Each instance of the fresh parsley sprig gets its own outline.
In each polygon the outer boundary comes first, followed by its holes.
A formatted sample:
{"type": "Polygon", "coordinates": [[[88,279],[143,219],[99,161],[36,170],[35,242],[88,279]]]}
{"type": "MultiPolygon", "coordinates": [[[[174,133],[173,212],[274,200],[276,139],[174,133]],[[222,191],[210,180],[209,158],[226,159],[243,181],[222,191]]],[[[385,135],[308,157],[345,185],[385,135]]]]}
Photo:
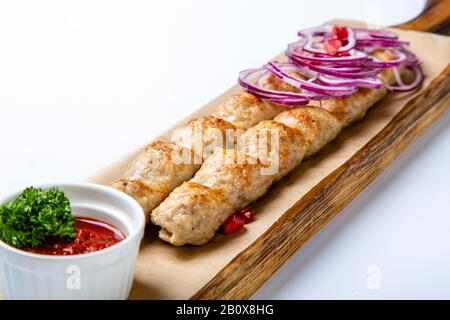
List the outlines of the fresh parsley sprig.
{"type": "Polygon", "coordinates": [[[43,243],[49,237],[63,237],[68,241],[73,241],[76,235],[75,228],[75,219],[71,212],[70,202],[63,192],[57,188],[44,189],[40,188],[29,187],[21,192],[16,200],[0,205],[0,239],[12,246],[17,248],[28,247],[36,247],[43,243]]]}

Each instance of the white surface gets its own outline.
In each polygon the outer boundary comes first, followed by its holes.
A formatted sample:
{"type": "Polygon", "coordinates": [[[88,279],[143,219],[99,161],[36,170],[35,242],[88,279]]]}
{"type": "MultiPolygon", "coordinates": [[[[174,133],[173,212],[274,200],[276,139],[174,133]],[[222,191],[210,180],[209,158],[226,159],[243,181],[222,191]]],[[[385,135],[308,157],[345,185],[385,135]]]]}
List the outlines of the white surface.
{"type": "MultiPolygon", "coordinates": [[[[98,219],[115,225],[126,235],[126,239],[106,249],[86,254],[65,256],[51,256],[31,253],[11,247],[0,240],[0,288],[6,299],[35,300],[61,299],[70,300],[79,299],[86,300],[105,299],[114,300],[127,298],[132,284],[140,243],[144,234],[145,220],[142,208],[131,198],[116,190],[99,185],[84,183],[75,183],[71,184],[53,184],[64,192],[69,199],[74,212],[81,216],[98,219]]],[[[10,192],[6,199],[0,200],[11,201],[18,196],[19,191],[10,192]]]]}
{"type": "MultiPolygon", "coordinates": [[[[421,11],[425,2],[420,0],[386,1],[245,1],[190,1],[172,0],[168,1],[4,1],[0,3],[0,100],[1,196],[10,190],[33,184],[57,181],[78,181],[125,153],[143,144],[171,124],[213,98],[235,83],[238,71],[244,68],[258,66],[284,49],[285,45],[296,38],[296,31],[337,17],[359,19],[390,25],[411,19],[421,11]]],[[[409,169],[405,169],[391,178],[380,185],[378,181],[369,188],[384,192],[368,191],[354,202],[349,210],[360,211],[358,215],[344,213],[335,224],[344,225],[338,235],[333,225],[322,232],[258,293],[256,297],[346,297],[350,296],[387,297],[433,296],[450,297],[449,277],[445,271],[450,265],[443,253],[450,218],[443,214],[444,183],[449,180],[450,174],[444,158],[450,139],[447,131],[427,141],[428,154],[419,153],[404,163],[421,169],[403,178],[409,169]],[[365,269],[368,264],[380,264],[383,276],[382,289],[369,293],[359,290],[365,283],[365,269]],[[438,167],[442,187],[421,177],[431,176],[438,167]],[[410,197],[413,191],[425,194],[420,200],[429,205],[425,208],[410,197]],[[428,226],[416,238],[410,235],[416,226],[428,226]],[[404,281],[389,285],[390,278],[404,281]],[[383,198],[389,188],[389,201],[383,198]],[[431,205],[441,210],[428,210],[431,205]],[[413,256],[410,248],[418,248],[413,256]],[[386,219],[378,218],[381,211],[386,219]]]]}

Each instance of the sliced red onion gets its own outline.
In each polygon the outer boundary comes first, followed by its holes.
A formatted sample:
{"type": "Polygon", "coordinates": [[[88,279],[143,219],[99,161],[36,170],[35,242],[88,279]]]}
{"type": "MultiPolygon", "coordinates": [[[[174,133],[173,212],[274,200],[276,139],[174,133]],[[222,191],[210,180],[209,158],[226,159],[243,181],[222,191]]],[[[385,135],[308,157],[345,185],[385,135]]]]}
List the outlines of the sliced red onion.
{"type": "Polygon", "coordinates": [[[401,76],[399,68],[395,67],[393,68],[392,68],[395,79],[397,84],[401,86],[405,86],[405,85],[401,76]]]}
{"type": "Polygon", "coordinates": [[[361,62],[367,58],[367,54],[361,51],[351,49],[349,52],[349,56],[345,56],[339,57],[321,54],[321,56],[314,56],[307,52],[303,50],[303,47],[298,45],[298,43],[292,43],[288,45],[287,53],[288,51],[290,55],[303,60],[320,63],[333,64],[337,64],[341,65],[356,62],[361,62]]]}
{"type": "Polygon", "coordinates": [[[320,74],[317,79],[322,83],[331,86],[350,86],[365,87],[375,89],[380,89],[383,85],[383,81],[377,77],[369,78],[351,79],[347,79],[332,77],[326,75],[320,74]]]}
{"type": "Polygon", "coordinates": [[[374,68],[388,68],[401,65],[402,64],[407,60],[408,56],[403,52],[399,50],[394,50],[393,53],[397,58],[395,60],[385,61],[379,59],[373,56],[368,57],[366,61],[363,62],[363,65],[367,67],[374,68]]]}
{"type": "Polygon", "coordinates": [[[271,63],[277,66],[276,67],[280,68],[282,71],[287,72],[295,72],[309,79],[308,81],[312,79],[316,79],[318,74],[315,72],[306,68],[297,65],[292,63],[286,63],[276,62],[277,61],[271,63]]]}
{"type": "Polygon", "coordinates": [[[357,89],[353,87],[328,87],[320,85],[315,83],[309,82],[299,78],[293,76],[281,70],[275,63],[270,62],[264,67],[270,71],[281,80],[293,86],[323,95],[332,96],[344,96],[349,95],[355,93],[357,89]]]}
{"type": "MultiPolygon", "coordinates": [[[[306,40],[306,42],[303,47],[304,50],[312,53],[316,53],[327,54],[327,51],[321,48],[312,46],[314,45],[313,38],[318,35],[326,37],[327,36],[332,36],[332,31],[333,25],[324,25],[321,26],[304,30],[298,32],[298,36],[306,40]]],[[[356,43],[356,40],[354,32],[350,27],[347,27],[348,31],[348,41],[346,45],[339,48],[336,52],[346,52],[354,48],[356,43]]]]}
{"type": "Polygon", "coordinates": [[[338,77],[354,79],[360,78],[375,77],[380,73],[381,69],[370,69],[366,68],[366,69],[359,67],[336,67],[318,66],[310,63],[306,63],[301,60],[294,57],[288,55],[289,59],[294,63],[307,68],[316,72],[333,76],[338,77]]]}
{"type": "Polygon", "coordinates": [[[247,78],[252,77],[259,78],[267,70],[263,69],[247,69],[239,72],[239,80],[238,78],[239,83],[244,89],[248,89],[254,92],[265,96],[271,98],[289,97],[290,98],[300,98],[304,99],[305,95],[300,93],[279,91],[268,89],[258,85],[251,83],[252,79],[247,78]]]}
{"type": "Polygon", "coordinates": [[[414,66],[407,66],[405,67],[411,70],[415,73],[415,77],[414,81],[410,84],[404,84],[399,71],[397,67],[394,67],[394,74],[396,78],[397,82],[397,85],[393,86],[388,84],[387,87],[390,91],[399,92],[407,92],[413,90],[419,86],[422,82],[424,77],[423,72],[420,66],[414,66]]]}
{"type": "Polygon", "coordinates": [[[335,38],[332,25],[325,25],[298,32],[300,40],[294,43],[289,44],[286,53],[290,63],[274,63],[270,62],[261,69],[251,69],[242,71],[239,76],[239,83],[247,91],[261,98],[283,105],[290,106],[306,104],[311,100],[319,100],[332,97],[348,96],[356,92],[359,86],[378,89],[384,85],[378,75],[384,68],[392,68],[397,82],[396,86],[388,85],[389,90],[403,92],[413,90],[422,82],[424,76],[420,66],[421,62],[415,55],[406,49],[410,42],[398,40],[396,32],[382,30],[360,29],[354,29],[347,27],[348,33],[347,43],[338,49],[336,53],[347,53],[343,54],[332,55],[322,48],[325,42],[331,38],[335,38]],[[271,73],[282,81],[295,87],[302,89],[302,93],[277,91],[264,88],[263,84],[271,73]],[[380,48],[384,48],[393,52],[395,59],[388,61],[384,61],[375,57],[371,53],[380,48]],[[399,66],[404,66],[415,73],[415,80],[410,84],[405,84],[398,69],[399,66]],[[299,78],[290,74],[289,72],[295,72],[308,79],[299,78]]]}
{"type": "Polygon", "coordinates": [[[406,54],[407,58],[405,62],[405,65],[411,65],[409,66],[415,65],[419,65],[421,64],[421,60],[415,55],[413,53],[406,49],[403,49],[402,52],[406,54]]]}
{"type": "Polygon", "coordinates": [[[238,82],[244,90],[262,99],[265,99],[277,104],[289,106],[304,105],[308,104],[310,100],[314,100],[323,99],[327,97],[306,93],[300,93],[280,91],[273,90],[267,89],[258,85],[251,83],[250,77],[260,77],[268,70],[262,69],[248,69],[240,72],[238,82]]]}
{"type": "Polygon", "coordinates": [[[265,83],[271,74],[270,72],[266,70],[262,75],[256,82],[256,83],[257,86],[261,86],[262,87],[264,83],[264,81],[265,83]]]}
{"type": "Polygon", "coordinates": [[[398,39],[398,35],[394,32],[389,30],[379,30],[369,29],[355,28],[354,30],[357,39],[366,38],[373,38],[371,37],[379,38],[394,39],[398,39]]]}
{"type": "Polygon", "coordinates": [[[396,40],[384,39],[359,39],[357,40],[356,41],[356,47],[365,47],[386,48],[396,48],[400,49],[405,47],[409,45],[409,42],[405,41],[396,40]]]}

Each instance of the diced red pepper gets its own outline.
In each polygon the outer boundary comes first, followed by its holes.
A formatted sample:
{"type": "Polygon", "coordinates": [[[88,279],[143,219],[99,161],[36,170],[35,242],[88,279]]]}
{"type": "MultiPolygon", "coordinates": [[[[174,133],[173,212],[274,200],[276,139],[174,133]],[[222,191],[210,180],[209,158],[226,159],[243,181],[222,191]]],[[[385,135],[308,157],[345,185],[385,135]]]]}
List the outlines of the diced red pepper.
{"type": "Polygon", "coordinates": [[[246,224],[250,223],[254,221],[254,212],[249,208],[245,208],[238,212],[238,213],[243,219],[246,224]]]}
{"type": "Polygon", "coordinates": [[[222,230],[224,234],[230,234],[235,233],[242,229],[245,223],[244,219],[239,215],[237,214],[233,214],[226,220],[222,227],[222,230]]]}
{"type": "Polygon", "coordinates": [[[334,26],[332,29],[332,33],[339,39],[341,40],[346,39],[348,38],[349,32],[348,34],[348,29],[345,27],[334,26]]]}
{"type": "Polygon", "coordinates": [[[342,46],[342,44],[341,40],[332,38],[328,38],[330,39],[327,39],[324,45],[324,49],[326,50],[328,54],[333,55],[335,55],[342,46]]]}

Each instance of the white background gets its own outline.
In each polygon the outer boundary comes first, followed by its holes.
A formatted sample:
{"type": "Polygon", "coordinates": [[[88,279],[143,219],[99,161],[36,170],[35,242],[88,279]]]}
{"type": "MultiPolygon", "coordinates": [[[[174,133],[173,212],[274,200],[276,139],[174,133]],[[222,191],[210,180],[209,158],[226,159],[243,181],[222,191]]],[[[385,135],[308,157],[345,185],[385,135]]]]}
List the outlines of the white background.
{"type": "MultiPolygon", "coordinates": [[[[258,66],[284,49],[288,42],[295,40],[296,31],[335,18],[353,18],[386,25],[396,24],[412,18],[422,10],[425,1],[322,1],[241,1],[181,0],[159,1],[0,1],[0,197],[11,191],[33,184],[60,181],[79,181],[123,154],[140,146],[171,124],[207,102],[235,83],[238,71],[244,68],[258,66]]],[[[341,215],[315,237],[299,252],[256,294],[254,298],[450,298],[450,211],[448,203],[450,192],[450,114],[447,113],[344,210],[341,215]],[[381,287],[373,291],[366,285],[372,271],[380,271],[381,287]]]]}

